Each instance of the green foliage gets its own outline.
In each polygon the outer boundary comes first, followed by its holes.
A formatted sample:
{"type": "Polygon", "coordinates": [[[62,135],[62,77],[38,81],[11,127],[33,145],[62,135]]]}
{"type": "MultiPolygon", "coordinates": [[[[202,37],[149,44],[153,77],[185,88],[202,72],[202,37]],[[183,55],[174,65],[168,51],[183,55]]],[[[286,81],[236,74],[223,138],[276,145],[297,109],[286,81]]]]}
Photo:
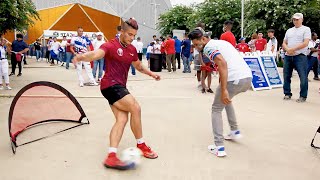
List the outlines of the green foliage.
{"type": "Polygon", "coordinates": [[[320,9],[320,0],[274,0],[270,1],[266,0],[252,0],[245,3],[245,20],[246,18],[244,29],[245,27],[245,35],[248,36],[257,31],[261,31],[266,33],[267,29],[272,28],[276,30],[276,35],[280,41],[284,37],[286,30],[293,26],[291,19],[292,15],[297,12],[300,12],[304,14],[304,24],[310,27],[314,32],[320,29],[319,19],[320,9]]]}
{"type": "Polygon", "coordinates": [[[163,35],[169,34],[171,33],[173,29],[178,29],[189,30],[189,27],[187,26],[189,19],[192,15],[194,13],[194,9],[192,7],[184,6],[176,6],[160,16],[158,24],[158,28],[163,35]]]}
{"type": "Polygon", "coordinates": [[[12,30],[16,29],[21,31],[25,29],[27,29],[28,26],[33,24],[32,18],[37,19],[39,19],[39,16],[36,10],[34,3],[30,0],[1,0],[0,3],[0,35],[5,34],[8,30],[12,30]]]}
{"type": "MultiPolygon", "coordinates": [[[[300,12],[304,14],[304,24],[310,27],[312,31],[318,31],[320,28],[319,14],[320,16],[320,0],[245,0],[245,10],[244,32],[246,37],[251,37],[251,34],[258,31],[261,31],[266,34],[267,30],[271,28],[275,29],[278,40],[283,39],[286,30],[293,26],[291,19],[292,15],[297,12],[300,12]]],[[[214,37],[219,37],[222,32],[223,22],[227,20],[233,20],[234,22],[233,32],[239,39],[241,32],[241,0],[205,0],[204,2],[190,7],[188,13],[180,13],[183,12],[182,8],[188,9],[188,7],[182,6],[177,6],[160,17],[162,22],[167,22],[167,24],[159,23],[159,30],[164,29],[164,24],[165,26],[165,32],[167,33],[176,28],[188,30],[194,28],[198,22],[204,22],[206,25],[206,30],[212,31],[214,37]],[[179,22],[179,26],[176,25],[172,22],[179,22]]]]}
{"type": "Polygon", "coordinates": [[[206,0],[205,2],[201,3],[197,6],[196,5],[196,10],[195,10],[197,15],[192,20],[194,23],[192,27],[194,27],[198,22],[202,22],[206,24],[206,28],[204,28],[208,31],[212,31],[212,35],[215,37],[219,37],[222,32],[223,24],[226,20],[230,20],[234,21],[234,32],[236,36],[240,36],[241,12],[241,1],[239,0],[206,0]]]}

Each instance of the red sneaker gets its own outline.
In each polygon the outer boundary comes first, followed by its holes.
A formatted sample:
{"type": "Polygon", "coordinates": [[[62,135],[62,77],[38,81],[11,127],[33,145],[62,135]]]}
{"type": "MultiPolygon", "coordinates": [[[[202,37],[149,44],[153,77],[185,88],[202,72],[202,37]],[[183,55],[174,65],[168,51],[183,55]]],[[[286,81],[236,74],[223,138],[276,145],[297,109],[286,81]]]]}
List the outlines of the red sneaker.
{"type": "Polygon", "coordinates": [[[144,143],[140,144],[137,144],[137,148],[139,148],[142,152],[144,156],[145,157],[151,159],[156,159],[158,156],[156,152],[155,154],[155,152],[151,150],[151,148],[149,147],[144,143]]]}
{"type": "Polygon", "coordinates": [[[134,168],[135,164],[136,163],[130,162],[132,163],[127,163],[123,162],[117,158],[116,153],[109,153],[108,157],[105,159],[104,164],[105,167],[110,168],[121,170],[127,170],[133,168],[134,168]]]}

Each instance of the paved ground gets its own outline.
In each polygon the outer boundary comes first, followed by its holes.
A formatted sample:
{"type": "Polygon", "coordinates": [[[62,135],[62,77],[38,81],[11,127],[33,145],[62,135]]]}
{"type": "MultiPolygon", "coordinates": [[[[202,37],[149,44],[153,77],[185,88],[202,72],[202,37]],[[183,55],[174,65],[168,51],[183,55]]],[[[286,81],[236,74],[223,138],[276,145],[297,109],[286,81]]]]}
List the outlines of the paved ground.
{"type": "MultiPolygon", "coordinates": [[[[108,144],[108,134],[114,121],[114,117],[105,99],[91,97],[102,97],[98,87],[89,87],[79,88],[76,81],[77,77],[74,68],[68,71],[60,67],[46,68],[47,64],[43,62],[35,64],[34,60],[30,60],[29,68],[24,68],[22,77],[11,77],[13,91],[0,91],[0,95],[13,95],[25,85],[33,81],[46,80],[60,84],[76,96],[90,120],[92,124],[74,129],[53,137],[24,146],[18,148],[16,156],[12,154],[9,142],[7,117],[12,98],[0,98],[0,180],[74,180],[139,179],[179,180],[222,179],[233,179],[246,180],[250,179],[295,180],[315,180],[320,178],[320,152],[310,148],[310,142],[316,130],[320,125],[319,112],[320,103],[318,90],[320,83],[313,81],[309,83],[309,97],[307,103],[299,104],[294,101],[283,101],[282,89],[278,89],[256,92],[250,91],[233,99],[238,119],[244,138],[235,143],[229,142],[225,144],[228,155],[226,158],[218,158],[207,152],[207,145],[212,143],[213,138],[211,128],[210,111],[213,95],[200,93],[196,88],[197,84],[193,73],[189,74],[161,72],[163,81],[156,82],[147,77],[140,74],[134,77],[129,77],[128,87],[132,94],[136,96],[142,107],[144,135],[146,140],[159,154],[159,158],[155,160],[143,159],[142,164],[135,170],[121,172],[103,168],[102,162],[107,152],[108,144]]],[[[135,145],[135,141],[128,126],[120,146],[120,150],[135,145]]],[[[20,138],[27,138],[35,133],[52,131],[57,126],[48,124],[30,130],[24,134],[20,138]]],[[[294,100],[298,97],[299,86],[296,74],[293,80],[293,86],[294,100]]],[[[214,78],[213,88],[217,86],[217,78],[214,78]]],[[[225,123],[225,133],[229,130],[225,123]]],[[[320,134],[317,142],[320,146],[320,134]]],[[[36,108],[33,113],[37,113],[36,108]]]]}

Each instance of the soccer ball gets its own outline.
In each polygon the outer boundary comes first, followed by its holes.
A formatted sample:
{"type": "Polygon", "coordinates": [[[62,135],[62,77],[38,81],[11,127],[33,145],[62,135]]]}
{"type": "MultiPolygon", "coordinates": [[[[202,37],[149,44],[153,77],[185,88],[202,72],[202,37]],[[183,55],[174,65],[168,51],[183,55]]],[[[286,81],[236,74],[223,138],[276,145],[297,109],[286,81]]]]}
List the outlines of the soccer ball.
{"type": "Polygon", "coordinates": [[[140,164],[141,160],[142,153],[141,150],[135,147],[131,147],[126,149],[121,152],[120,159],[125,162],[134,162],[136,166],[137,165],[140,164]]]}

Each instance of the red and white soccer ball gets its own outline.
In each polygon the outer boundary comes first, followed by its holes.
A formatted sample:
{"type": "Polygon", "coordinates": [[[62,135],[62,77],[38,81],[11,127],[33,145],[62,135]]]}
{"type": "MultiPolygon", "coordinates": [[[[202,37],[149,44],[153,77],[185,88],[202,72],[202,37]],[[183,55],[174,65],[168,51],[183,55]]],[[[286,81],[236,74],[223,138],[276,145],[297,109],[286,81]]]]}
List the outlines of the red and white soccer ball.
{"type": "Polygon", "coordinates": [[[136,164],[134,165],[139,165],[141,162],[142,153],[140,149],[135,147],[131,147],[126,149],[121,152],[120,159],[125,162],[133,162],[136,164]]]}

